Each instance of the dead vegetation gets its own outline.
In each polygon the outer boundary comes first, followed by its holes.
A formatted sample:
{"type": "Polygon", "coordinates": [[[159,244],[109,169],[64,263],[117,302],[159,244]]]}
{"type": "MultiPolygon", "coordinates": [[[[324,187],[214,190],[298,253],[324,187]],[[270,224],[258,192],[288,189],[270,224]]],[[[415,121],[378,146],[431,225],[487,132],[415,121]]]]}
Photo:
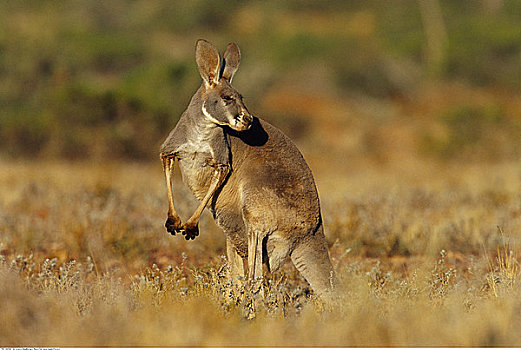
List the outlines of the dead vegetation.
{"type": "MultiPolygon", "coordinates": [[[[248,307],[241,281],[229,280],[224,255],[224,238],[209,216],[203,218],[200,235],[194,243],[168,235],[162,225],[166,208],[160,165],[31,163],[5,164],[0,171],[0,315],[0,344],[6,346],[241,346],[250,345],[283,346],[459,346],[520,345],[519,241],[521,208],[518,165],[510,163],[483,168],[479,166],[446,167],[430,169],[428,164],[400,169],[374,169],[368,164],[361,173],[353,174],[340,167],[333,169],[319,166],[310,158],[319,186],[332,260],[340,278],[342,294],[333,306],[324,305],[314,297],[307,284],[290,264],[264,281],[266,294],[255,320],[246,320],[248,307]]],[[[183,216],[196,204],[187,193],[181,191],[176,201],[183,216]]]]}

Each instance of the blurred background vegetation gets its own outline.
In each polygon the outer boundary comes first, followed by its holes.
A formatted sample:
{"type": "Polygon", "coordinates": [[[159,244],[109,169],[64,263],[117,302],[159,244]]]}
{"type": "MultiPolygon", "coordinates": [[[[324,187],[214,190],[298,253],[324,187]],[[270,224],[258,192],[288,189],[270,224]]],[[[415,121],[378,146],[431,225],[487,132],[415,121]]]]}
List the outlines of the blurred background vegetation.
{"type": "Polygon", "coordinates": [[[384,163],[406,159],[433,159],[443,161],[494,161],[518,158],[521,144],[521,0],[404,0],[386,1],[366,0],[332,1],[305,0],[229,1],[116,0],[20,1],[0,1],[0,159],[36,158],[157,160],[159,146],[182,113],[200,82],[194,59],[194,45],[197,38],[206,38],[222,49],[231,41],[238,42],[243,54],[242,65],[234,81],[251,112],[275,124],[303,147],[339,159],[365,158],[384,163]]]}

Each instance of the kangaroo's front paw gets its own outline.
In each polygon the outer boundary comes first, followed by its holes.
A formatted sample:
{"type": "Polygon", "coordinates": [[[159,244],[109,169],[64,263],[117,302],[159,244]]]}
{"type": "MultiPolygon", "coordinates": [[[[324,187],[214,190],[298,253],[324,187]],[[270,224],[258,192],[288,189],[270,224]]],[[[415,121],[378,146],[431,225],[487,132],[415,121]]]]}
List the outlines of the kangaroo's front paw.
{"type": "Polygon", "coordinates": [[[182,225],[181,221],[179,217],[175,217],[169,216],[166,221],[165,224],[167,231],[173,235],[182,231],[182,225]]]}
{"type": "Polygon", "coordinates": [[[194,239],[199,235],[199,231],[198,226],[197,224],[193,225],[189,224],[185,224],[182,228],[182,234],[185,235],[185,239],[187,240],[194,239]]]}

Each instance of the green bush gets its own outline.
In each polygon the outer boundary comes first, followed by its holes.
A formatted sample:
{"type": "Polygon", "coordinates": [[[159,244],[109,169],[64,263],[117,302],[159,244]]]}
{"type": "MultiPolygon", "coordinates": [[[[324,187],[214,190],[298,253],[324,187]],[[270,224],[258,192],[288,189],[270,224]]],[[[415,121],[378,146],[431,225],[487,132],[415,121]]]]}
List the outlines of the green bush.
{"type": "Polygon", "coordinates": [[[521,28],[519,20],[505,16],[500,18],[480,15],[459,18],[453,23],[449,33],[449,41],[448,60],[446,76],[451,77],[457,76],[474,84],[481,85],[502,84],[512,88],[519,89],[521,80],[521,28]]]}
{"type": "MultiPolygon", "coordinates": [[[[155,156],[159,144],[185,108],[200,81],[193,57],[193,42],[203,36],[222,48],[228,41],[237,41],[245,52],[244,61],[250,71],[242,71],[237,81],[246,95],[256,96],[246,101],[253,110],[276,80],[283,86],[294,83],[294,74],[301,80],[310,69],[323,80],[317,83],[330,94],[342,97],[353,92],[381,99],[400,97],[414,99],[414,92],[422,89],[428,68],[425,61],[426,33],[417,1],[338,1],[296,0],[252,2],[232,1],[132,1],[109,0],[104,2],[94,1],[8,1],[0,2],[0,99],[0,153],[11,157],[62,156],[71,158],[117,156],[141,159],[155,156]]],[[[488,13],[479,1],[440,1],[448,38],[447,52],[439,73],[440,81],[462,81],[471,87],[477,85],[519,91],[521,78],[521,1],[505,0],[504,6],[494,13],[488,13]]],[[[485,122],[487,112],[473,110],[448,113],[447,120],[440,121],[448,131],[448,142],[430,136],[425,137],[426,148],[450,157],[461,148],[473,149],[487,140],[492,144],[502,144],[486,128],[491,127],[509,140],[516,138],[510,121],[485,122]]]]}
{"type": "Polygon", "coordinates": [[[467,105],[453,107],[441,113],[438,120],[445,132],[442,136],[427,132],[423,138],[421,146],[423,153],[447,160],[461,160],[465,159],[476,160],[482,159],[497,160],[510,154],[505,149],[515,149],[520,142],[521,132],[521,125],[506,116],[500,106],[494,104],[483,107],[467,105]]]}

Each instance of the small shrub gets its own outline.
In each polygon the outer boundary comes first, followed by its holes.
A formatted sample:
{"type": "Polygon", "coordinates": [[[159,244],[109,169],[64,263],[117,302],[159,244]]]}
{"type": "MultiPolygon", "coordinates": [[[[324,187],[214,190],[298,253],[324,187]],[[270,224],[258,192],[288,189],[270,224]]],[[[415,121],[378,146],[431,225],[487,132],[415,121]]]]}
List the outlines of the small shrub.
{"type": "Polygon", "coordinates": [[[446,160],[455,159],[461,160],[465,159],[470,160],[498,159],[502,157],[509,157],[510,153],[506,150],[519,142],[519,127],[505,115],[502,109],[497,105],[491,105],[483,107],[468,105],[461,105],[447,110],[441,113],[438,119],[444,130],[442,135],[425,132],[421,145],[422,153],[446,160]]]}

